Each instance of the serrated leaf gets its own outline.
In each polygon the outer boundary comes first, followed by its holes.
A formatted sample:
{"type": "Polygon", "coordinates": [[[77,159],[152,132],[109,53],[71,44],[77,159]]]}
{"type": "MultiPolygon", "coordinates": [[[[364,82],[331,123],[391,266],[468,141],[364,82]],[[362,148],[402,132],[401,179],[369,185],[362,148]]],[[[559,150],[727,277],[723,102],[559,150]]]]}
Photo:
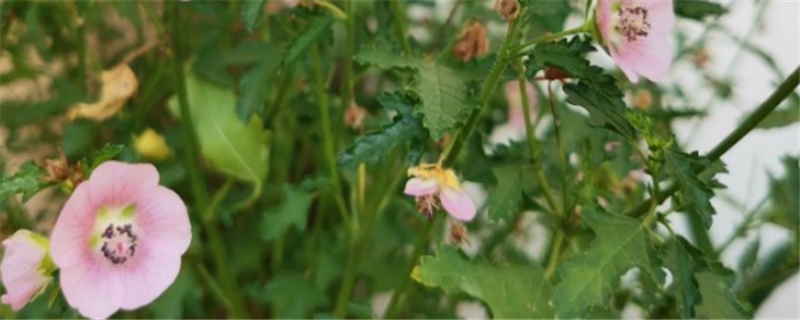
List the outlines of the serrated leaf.
{"type": "Polygon", "coordinates": [[[285,184],[283,188],[284,200],[279,206],[267,211],[264,215],[261,222],[261,233],[264,240],[271,241],[278,238],[287,232],[289,228],[293,226],[300,231],[305,231],[308,212],[313,198],[311,194],[298,190],[293,187],[285,184]]]}
{"type": "Polygon", "coordinates": [[[243,1],[242,10],[242,19],[248,31],[249,32],[253,32],[264,10],[264,5],[267,0],[249,0],[243,1]]]}
{"type": "Polygon", "coordinates": [[[594,50],[591,43],[587,40],[574,37],[570,41],[564,40],[556,42],[536,45],[529,55],[528,68],[529,76],[546,67],[554,67],[563,71],[572,78],[578,79],[578,83],[570,83],[563,86],[563,90],[567,96],[567,102],[585,108],[590,114],[588,125],[602,127],[618,133],[624,137],[632,140],[637,133],[625,117],[626,105],[623,99],[624,95],[617,86],[613,77],[603,73],[602,69],[592,65],[582,56],[594,50]]]}
{"type": "Polygon", "coordinates": [[[635,219],[621,215],[586,209],[583,215],[584,220],[594,231],[595,237],[590,248],[584,252],[578,254],[559,268],[559,274],[562,280],[555,287],[553,299],[559,318],[585,318],[590,307],[607,304],[613,292],[620,284],[620,277],[633,267],[638,267],[649,275],[656,284],[663,284],[664,275],[651,243],[647,228],[635,219]]]}
{"type": "Polygon", "coordinates": [[[552,291],[551,285],[544,277],[542,270],[537,265],[525,266],[495,266],[483,263],[469,261],[454,248],[447,246],[441,246],[435,256],[425,256],[421,258],[419,266],[415,270],[412,275],[415,280],[425,285],[439,287],[448,293],[462,292],[466,293],[485,302],[491,310],[494,318],[554,318],[554,311],[549,303],[549,299],[552,291]]]}
{"type": "MultiPolygon", "coordinates": [[[[254,116],[246,125],[238,118],[235,111],[236,97],[232,91],[199,79],[192,72],[186,71],[186,87],[189,105],[202,155],[216,170],[232,177],[258,185],[265,179],[268,169],[269,150],[268,145],[269,134],[263,127],[260,119],[254,116]]],[[[169,103],[171,109],[179,109],[177,98],[173,97],[169,103]]]]}
{"type": "Polygon", "coordinates": [[[323,36],[327,34],[335,19],[329,15],[319,15],[311,18],[308,26],[304,32],[294,38],[285,51],[281,60],[280,65],[282,69],[293,67],[296,62],[308,52],[311,47],[323,38],[323,36]]]}
{"type": "Polygon", "coordinates": [[[20,168],[14,175],[10,175],[3,173],[0,177],[0,199],[20,193],[21,193],[23,202],[25,202],[38,192],[54,184],[43,179],[48,176],[46,170],[40,167],[33,161],[29,161],[22,164],[20,168]]]}
{"type": "Polygon", "coordinates": [[[125,147],[124,145],[114,144],[105,144],[101,149],[94,152],[89,156],[83,159],[80,163],[83,163],[85,172],[89,173],[95,169],[98,166],[104,162],[115,158],[121,154],[124,151],[125,147]]]}
{"type": "Polygon", "coordinates": [[[680,188],[679,193],[684,209],[694,215],[698,216],[706,229],[710,228],[712,221],[712,216],[716,212],[709,200],[715,195],[710,186],[699,179],[693,166],[698,165],[701,160],[697,154],[688,154],[673,150],[671,150],[665,153],[665,168],[667,173],[671,176],[675,178],[680,188]]]}
{"type": "Polygon", "coordinates": [[[415,104],[403,92],[383,93],[377,100],[388,110],[394,110],[398,112],[391,124],[385,126],[379,130],[358,138],[353,145],[344,151],[339,157],[337,164],[341,167],[355,168],[360,162],[372,165],[377,163],[386,156],[395,148],[414,139],[421,139],[428,136],[419,117],[413,115],[411,110],[415,104]]]}
{"type": "Polygon", "coordinates": [[[694,276],[695,270],[697,267],[695,257],[703,255],[696,250],[684,239],[678,236],[666,245],[665,265],[670,271],[673,278],[672,283],[668,289],[671,294],[675,296],[678,314],[684,319],[691,319],[695,318],[694,306],[700,302],[701,298],[698,289],[698,284],[694,276]]]}
{"type": "Polygon", "coordinates": [[[423,124],[430,132],[432,138],[438,140],[449,130],[464,122],[476,104],[468,98],[467,90],[469,82],[475,78],[462,72],[443,65],[413,57],[404,57],[393,53],[381,47],[363,49],[355,57],[356,61],[363,64],[373,64],[382,69],[401,68],[415,70],[414,89],[419,93],[422,103],[417,106],[416,111],[423,115],[423,124]]]}
{"type": "Polygon", "coordinates": [[[492,170],[497,181],[497,185],[489,195],[488,202],[489,217],[494,221],[498,221],[504,219],[509,220],[520,213],[520,206],[522,199],[523,182],[525,178],[525,169],[522,167],[499,167],[492,170]]]}
{"type": "Polygon", "coordinates": [[[706,17],[717,16],[727,13],[727,9],[721,5],[721,4],[704,0],[674,0],[674,11],[677,15],[682,17],[700,21],[704,20],[706,17]]]}
{"type": "Polygon", "coordinates": [[[276,47],[266,47],[263,59],[243,75],[239,83],[239,97],[236,103],[236,111],[239,118],[246,123],[249,121],[253,114],[258,114],[264,109],[265,99],[269,96],[270,92],[269,87],[270,81],[274,75],[278,65],[276,57],[280,56],[280,49],[276,47]]]}
{"type": "Polygon", "coordinates": [[[731,289],[735,279],[735,274],[731,271],[719,265],[715,265],[708,271],[699,272],[695,275],[703,301],[695,307],[696,315],[698,318],[719,319],[735,319],[750,318],[745,309],[735,296],[731,289]]]}

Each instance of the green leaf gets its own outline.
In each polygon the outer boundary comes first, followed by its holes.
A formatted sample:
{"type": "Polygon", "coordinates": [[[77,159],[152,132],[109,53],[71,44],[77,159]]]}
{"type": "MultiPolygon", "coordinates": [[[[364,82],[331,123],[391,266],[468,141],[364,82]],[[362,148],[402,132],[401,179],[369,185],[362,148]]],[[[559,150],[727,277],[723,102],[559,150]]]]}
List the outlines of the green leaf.
{"type": "Polygon", "coordinates": [[[488,202],[489,217],[494,221],[505,219],[509,221],[518,214],[520,213],[520,207],[522,199],[523,183],[526,176],[526,171],[524,167],[517,166],[513,167],[497,167],[492,170],[497,181],[497,185],[489,195],[488,202]]]}
{"type": "Polygon", "coordinates": [[[267,0],[249,0],[243,1],[242,12],[242,19],[249,33],[254,31],[260,17],[263,13],[264,9],[264,5],[267,0]]]}
{"type": "Polygon", "coordinates": [[[695,20],[701,21],[710,16],[718,16],[727,13],[727,9],[721,5],[721,4],[704,0],[674,0],[674,12],[679,16],[695,20]]]}
{"type": "Polygon", "coordinates": [[[125,149],[125,145],[115,144],[105,144],[101,149],[94,152],[89,156],[85,158],[81,161],[84,165],[83,172],[89,173],[95,169],[99,165],[106,161],[114,159],[122,153],[125,149]]]}
{"type": "Polygon", "coordinates": [[[53,185],[53,183],[44,180],[48,175],[45,169],[38,166],[35,162],[31,160],[22,164],[19,170],[14,175],[10,175],[3,173],[0,177],[0,199],[20,193],[22,193],[22,200],[25,202],[38,192],[53,185]]]}
{"type": "Polygon", "coordinates": [[[798,157],[786,156],[782,160],[784,167],[784,175],[781,179],[769,173],[770,187],[770,193],[769,191],[770,202],[767,216],[769,221],[793,230],[797,230],[800,219],[800,200],[797,195],[800,194],[800,168],[798,157]]]}
{"type": "Polygon", "coordinates": [[[239,118],[246,123],[251,118],[253,114],[258,114],[264,109],[265,101],[270,93],[270,81],[274,75],[278,65],[277,59],[273,58],[280,55],[280,49],[277,47],[267,47],[262,60],[243,75],[239,83],[240,94],[236,104],[236,111],[239,118]]]}
{"type": "Polygon", "coordinates": [[[567,18],[572,11],[569,1],[521,1],[519,2],[530,9],[523,11],[529,13],[523,17],[525,24],[529,29],[529,36],[537,37],[546,33],[554,33],[562,31],[567,18]]]}
{"type": "Polygon", "coordinates": [[[193,269],[184,264],[180,272],[172,285],[160,296],[154,301],[150,307],[153,311],[152,317],[162,319],[176,319],[187,318],[187,307],[186,300],[201,300],[202,296],[202,292],[198,278],[193,269]]]}
{"type": "MultiPolygon", "coordinates": [[[[260,186],[268,171],[269,150],[268,146],[269,134],[263,127],[260,119],[254,116],[246,125],[238,118],[234,109],[236,104],[236,97],[232,91],[201,80],[187,70],[186,75],[186,88],[192,117],[202,155],[218,171],[235,178],[260,186]]],[[[169,103],[173,109],[178,109],[178,100],[174,96],[169,103]]]]}
{"type": "Polygon", "coordinates": [[[517,265],[501,266],[495,266],[484,263],[472,262],[468,260],[453,247],[441,246],[435,256],[423,256],[418,267],[412,272],[412,277],[417,281],[427,286],[439,287],[448,293],[463,292],[485,302],[491,310],[494,318],[554,318],[554,311],[549,303],[552,289],[548,281],[544,278],[542,270],[536,265],[526,266],[517,265]]]}
{"type": "Polygon", "coordinates": [[[385,126],[378,131],[371,132],[364,136],[357,139],[354,144],[344,151],[339,157],[337,163],[341,167],[355,168],[360,163],[365,163],[371,165],[376,164],[385,157],[395,148],[414,139],[423,139],[427,137],[427,133],[418,117],[411,113],[415,103],[402,92],[383,93],[377,100],[388,110],[394,110],[398,113],[393,122],[385,126]]]}
{"type": "Polygon", "coordinates": [[[702,300],[698,290],[698,284],[694,276],[697,267],[696,257],[703,256],[684,239],[679,236],[673,241],[669,242],[666,246],[665,266],[669,269],[673,277],[673,281],[668,290],[671,294],[675,296],[676,300],[678,314],[684,319],[691,319],[695,318],[694,306],[702,300]]]}
{"type": "Polygon", "coordinates": [[[306,227],[307,217],[313,196],[305,192],[298,190],[293,187],[285,184],[283,188],[284,200],[280,205],[266,212],[263,217],[261,223],[261,233],[264,240],[271,241],[278,238],[287,232],[289,228],[293,226],[300,231],[305,231],[306,227]]]}
{"type": "Polygon", "coordinates": [[[273,311],[272,318],[293,319],[303,319],[308,318],[313,310],[318,306],[326,305],[327,301],[325,295],[317,289],[315,285],[307,280],[300,274],[290,274],[286,275],[282,275],[270,280],[265,288],[263,293],[265,300],[269,302],[273,311]]]}
{"type": "Polygon", "coordinates": [[[280,67],[283,69],[293,67],[296,62],[308,53],[311,47],[326,36],[330,37],[330,33],[329,31],[335,19],[329,15],[319,15],[312,17],[306,30],[294,38],[285,51],[280,62],[280,67]]]}
{"type": "Polygon", "coordinates": [[[545,67],[552,67],[560,69],[570,77],[578,79],[578,83],[570,83],[563,86],[563,90],[567,95],[567,102],[584,108],[591,114],[587,124],[594,126],[602,127],[615,132],[629,139],[633,139],[637,134],[625,117],[626,105],[623,99],[624,95],[617,86],[613,77],[603,73],[602,69],[592,65],[582,56],[595,50],[587,40],[574,37],[569,41],[565,40],[537,45],[529,54],[528,69],[529,77],[545,67]]]}
{"type": "Polygon", "coordinates": [[[700,272],[695,275],[698,283],[700,293],[702,297],[702,302],[695,307],[696,315],[698,318],[719,319],[734,319],[751,318],[743,306],[738,300],[731,289],[736,277],[733,272],[717,264],[711,266],[711,270],[700,272]]]}
{"type": "Polygon", "coordinates": [[[419,93],[422,103],[417,106],[416,111],[423,115],[423,126],[429,130],[432,138],[438,140],[447,132],[466,120],[475,103],[469,99],[467,89],[469,84],[475,78],[468,74],[434,62],[425,61],[420,58],[405,57],[395,54],[384,48],[376,47],[361,50],[355,58],[358,63],[375,65],[382,69],[401,68],[414,70],[416,76],[413,88],[419,93]]]}
{"type": "Polygon", "coordinates": [[[712,215],[716,213],[709,200],[715,195],[710,185],[701,181],[696,173],[696,167],[700,166],[704,168],[708,164],[702,164],[703,160],[696,153],[688,154],[679,151],[671,150],[665,153],[665,168],[667,173],[671,176],[675,178],[680,188],[679,193],[680,198],[683,208],[692,214],[698,216],[707,230],[712,225],[712,215]]]}
{"type": "Polygon", "coordinates": [[[559,274],[562,280],[556,285],[552,299],[560,318],[585,318],[590,307],[604,305],[611,299],[611,293],[620,286],[620,277],[633,267],[638,267],[649,275],[655,283],[662,284],[664,279],[659,260],[650,241],[649,231],[636,219],[621,215],[586,209],[583,216],[585,222],[594,230],[595,238],[590,249],[578,254],[559,268],[559,274]]]}
{"type": "Polygon", "coordinates": [[[767,129],[782,128],[800,122],[800,96],[797,92],[793,92],[786,100],[786,105],[773,111],[764,118],[756,127],[760,129],[767,129]]]}

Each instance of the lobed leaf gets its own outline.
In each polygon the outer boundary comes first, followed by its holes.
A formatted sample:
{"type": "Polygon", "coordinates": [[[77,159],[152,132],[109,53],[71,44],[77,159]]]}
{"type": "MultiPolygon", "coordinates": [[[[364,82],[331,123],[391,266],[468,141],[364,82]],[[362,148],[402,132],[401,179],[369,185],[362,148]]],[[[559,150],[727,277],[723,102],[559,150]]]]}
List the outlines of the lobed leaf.
{"type": "Polygon", "coordinates": [[[53,185],[53,183],[45,180],[48,175],[45,169],[38,166],[33,160],[23,163],[18,171],[14,175],[10,175],[3,173],[0,177],[0,199],[21,193],[23,202],[25,202],[38,192],[53,185]]]}
{"type": "Polygon", "coordinates": [[[703,160],[695,153],[690,155],[679,151],[671,150],[665,153],[665,168],[667,173],[671,176],[675,178],[680,188],[679,193],[680,199],[685,209],[692,214],[698,216],[706,229],[710,228],[712,221],[712,215],[716,213],[710,201],[714,194],[711,185],[700,180],[694,167],[698,165],[707,167],[707,164],[699,164],[703,160]]]}
{"type": "Polygon", "coordinates": [[[517,166],[515,167],[502,167],[493,169],[494,176],[497,180],[497,185],[489,195],[488,202],[488,213],[490,218],[495,221],[503,219],[511,219],[515,216],[520,213],[520,205],[522,200],[523,184],[526,174],[526,168],[517,166]]]}

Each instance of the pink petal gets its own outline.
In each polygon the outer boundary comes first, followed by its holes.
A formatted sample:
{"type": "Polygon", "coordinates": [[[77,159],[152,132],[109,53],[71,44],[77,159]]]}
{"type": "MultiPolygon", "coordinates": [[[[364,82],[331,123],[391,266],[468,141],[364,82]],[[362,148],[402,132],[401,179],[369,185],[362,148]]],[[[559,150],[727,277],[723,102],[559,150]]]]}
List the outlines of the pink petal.
{"type": "Polygon", "coordinates": [[[404,193],[408,195],[417,196],[421,196],[430,195],[435,193],[439,190],[439,186],[435,179],[428,179],[426,180],[418,178],[413,178],[407,181],[405,188],[404,193]]]}
{"type": "Polygon", "coordinates": [[[469,197],[465,193],[449,188],[444,188],[440,195],[441,201],[444,208],[451,216],[459,220],[466,221],[472,220],[476,214],[476,209],[475,205],[469,197]]]}
{"type": "Polygon", "coordinates": [[[659,39],[655,33],[650,36],[633,42],[622,41],[617,48],[616,58],[612,50],[612,57],[632,82],[636,82],[639,78],[631,74],[639,74],[653,81],[660,81],[668,74],[672,60],[672,44],[670,38],[666,37],[659,39]]]}
{"type": "Polygon", "coordinates": [[[89,251],[88,239],[94,226],[96,214],[99,206],[90,202],[90,192],[89,181],[79,184],[62,209],[51,234],[51,256],[56,265],[63,269],[74,265],[89,258],[91,254],[89,251]]]}
{"type": "Polygon", "coordinates": [[[63,293],[69,305],[77,309],[82,315],[92,319],[104,319],[110,317],[121,307],[124,294],[120,275],[116,271],[114,267],[104,261],[85,261],[69,268],[62,268],[60,274],[60,282],[63,293]]]}
{"type": "Polygon", "coordinates": [[[612,31],[613,33],[612,18],[612,14],[611,10],[612,0],[598,0],[596,7],[596,17],[598,25],[599,32],[602,39],[597,39],[608,45],[611,36],[612,31]]]}
{"type": "Polygon", "coordinates": [[[142,245],[152,243],[163,251],[165,255],[180,257],[188,248],[192,238],[191,227],[186,206],[179,196],[173,191],[164,187],[159,186],[143,194],[136,200],[136,222],[143,234],[140,240],[142,245]]]}
{"type": "Polygon", "coordinates": [[[45,244],[38,243],[32,239],[33,234],[27,230],[19,230],[3,242],[4,256],[0,268],[0,275],[7,293],[0,297],[0,302],[11,305],[12,310],[18,311],[46,286],[51,280],[50,274],[43,274],[40,268],[47,253],[47,248],[45,244]]]}
{"type": "Polygon", "coordinates": [[[106,161],[94,170],[90,178],[89,183],[91,190],[91,202],[103,204],[105,206],[126,206],[130,204],[142,193],[158,185],[159,177],[157,170],[152,164],[131,164],[114,161],[106,161]]]}
{"type": "Polygon", "coordinates": [[[123,293],[123,297],[121,301],[121,308],[127,310],[135,309],[148,304],[152,302],[168,288],[175,280],[180,270],[181,262],[180,256],[173,253],[166,249],[160,248],[158,243],[153,243],[147,245],[143,244],[139,246],[139,250],[135,259],[131,261],[131,265],[126,267],[122,276],[122,284],[125,289],[123,293]]]}

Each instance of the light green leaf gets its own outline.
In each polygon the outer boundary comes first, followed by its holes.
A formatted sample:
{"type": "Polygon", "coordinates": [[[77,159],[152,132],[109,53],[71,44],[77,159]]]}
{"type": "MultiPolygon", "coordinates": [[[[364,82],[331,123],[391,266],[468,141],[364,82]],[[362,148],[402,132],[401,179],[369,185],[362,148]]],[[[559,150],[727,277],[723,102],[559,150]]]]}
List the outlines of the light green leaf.
{"type": "Polygon", "coordinates": [[[673,150],[665,153],[665,168],[667,173],[675,178],[680,188],[679,195],[683,208],[701,219],[706,229],[710,227],[712,223],[712,215],[715,214],[715,210],[709,200],[715,195],[710,185],[709,185],[700,180],[695,172],[699,172],[692,166],[708,166],[701,163],[702,159],[696,154],[688,154],[673,150]]]}
{"type": "Polygon", "coordinates": [[[415,71],[416,76],[413,88],[419,93],[422,103],[417,106],[416,111],[423,115],[423,126],[429,130],[432,138],[438,140],[448,131],[465,121],[469,113],[477,105],[468,98],[468,83],[475,78],[462,72],[443,65],[413,57],[405,57],[392,53],[386,49],[378,47],[365,49],[358,53],[355,58],[359,63],[375,65],[383,69],[400,68],[411,69],[415,71]]]}
{"type": "Polygon", "coordinates": [[[267,0],[247,0],[243,1],[242,10],[242,19],[249,33],[254,31],[260,17],[263,13],[264,9],[264,5],[267,0]]]}
{"type": "Polygon", "coordinates": [[[584,252],[578,254],[559,268],[559,273],[562,280],[555,287],[553,299],[559,318],[585,318],[590,307],[607,304],[613,291],[619,287],[621,276],[633,267],[638,267],[649,275],[657,285],[663,284],[664,275],[651,243],[647,228],[635,219],[621,215],[586,209],[583,216],[584,221],[594,230],[595,236],[591,247],[584,252]]]}
{"type": "Polygon", "coordinates": [[[402,92],[383,93],[377,100],[388,110],[393,110],[398,113],[393,122],[385,126],[379,130],[358,138],[355,143],[341,154],[337,162],[340,167],[355,168],[359,163],[376,164],[398,146],[415,139],[427,139],[427,131],[423,128],[421,120],[416,116],[412,114],[412,109],[416,103],[414,102],[402,92]]]}
{"type": "Polygon", "coordinates": [[[463,292],[485,302],[491,310],[494,318],[554,318],[554,311],[549,302],[552,290],[550,283],[544,278],[542,270],[537,265],[523,266],[495,266],[483,263],[469,261],[454,248],[447,246],[441,246],[435,256],[425,256],[421,258],[420,264],[411,275],[417,281],[425,285],[439,287],[448,293],[463,292]]]}
{"type": "Polygon", "coordinates": [[[269,241],[276,239],[283,235],[292,225],[301,232],[305,231],[308,213],[313,196],[297,189],[285,184],[283,188],[284,198],[283,202],[279,206],[268,211],[264,215],[261,222],[261,231],[263,239],[269,241]]]}
{"type": "Polygon", "coordinates": [[[525,168],[517,166],[515,167],[499,167],[492,170],[497,181],[497,185],[489,195],[488,202],[489,217],[494,221],[498,221],[503,219],[510,220],[520,213],[520,205],[522,200],[523,182],[525,178],[526,172],[525,168]]]}
{"type": "MultiPolygon", "coordinates": [[[[232,91],[204,81],[198,78],[187,69],[186,76],[186,86],[190,109],[202,154],[216,170],[232,177],[255,184],[258,188],[266,176],[268,168],[269,150],[268,145],[269,133],[263,129],[260,118],[254,117],[246,124],[241,121],[235,113],[236,97],[232,91]]],[[[170,102],[171,108],[178,109],[178,100],[174,97],[170,102]]]]}
{"type": "Polygon", "coordinates": [[[0,199],[20,193],[22,193],[22,200],[25,202],[38,192],[54,184],[43,180],[48,176],[47,172],[33,161],[29,161],[22,164],[19,170],[13,175],[9,175],[5,173],[0,175],[0,199]]]}
{"type": "Polygon", "coordinates": [[[700,272],[695,275],[697,280],[702,300],[695,308],[697,318],[720,319],[739,319],[751,317],[733,293],[731,287],[735,280],[735,274],[731,271],[716,263],[709,271],[700,272]]]}

